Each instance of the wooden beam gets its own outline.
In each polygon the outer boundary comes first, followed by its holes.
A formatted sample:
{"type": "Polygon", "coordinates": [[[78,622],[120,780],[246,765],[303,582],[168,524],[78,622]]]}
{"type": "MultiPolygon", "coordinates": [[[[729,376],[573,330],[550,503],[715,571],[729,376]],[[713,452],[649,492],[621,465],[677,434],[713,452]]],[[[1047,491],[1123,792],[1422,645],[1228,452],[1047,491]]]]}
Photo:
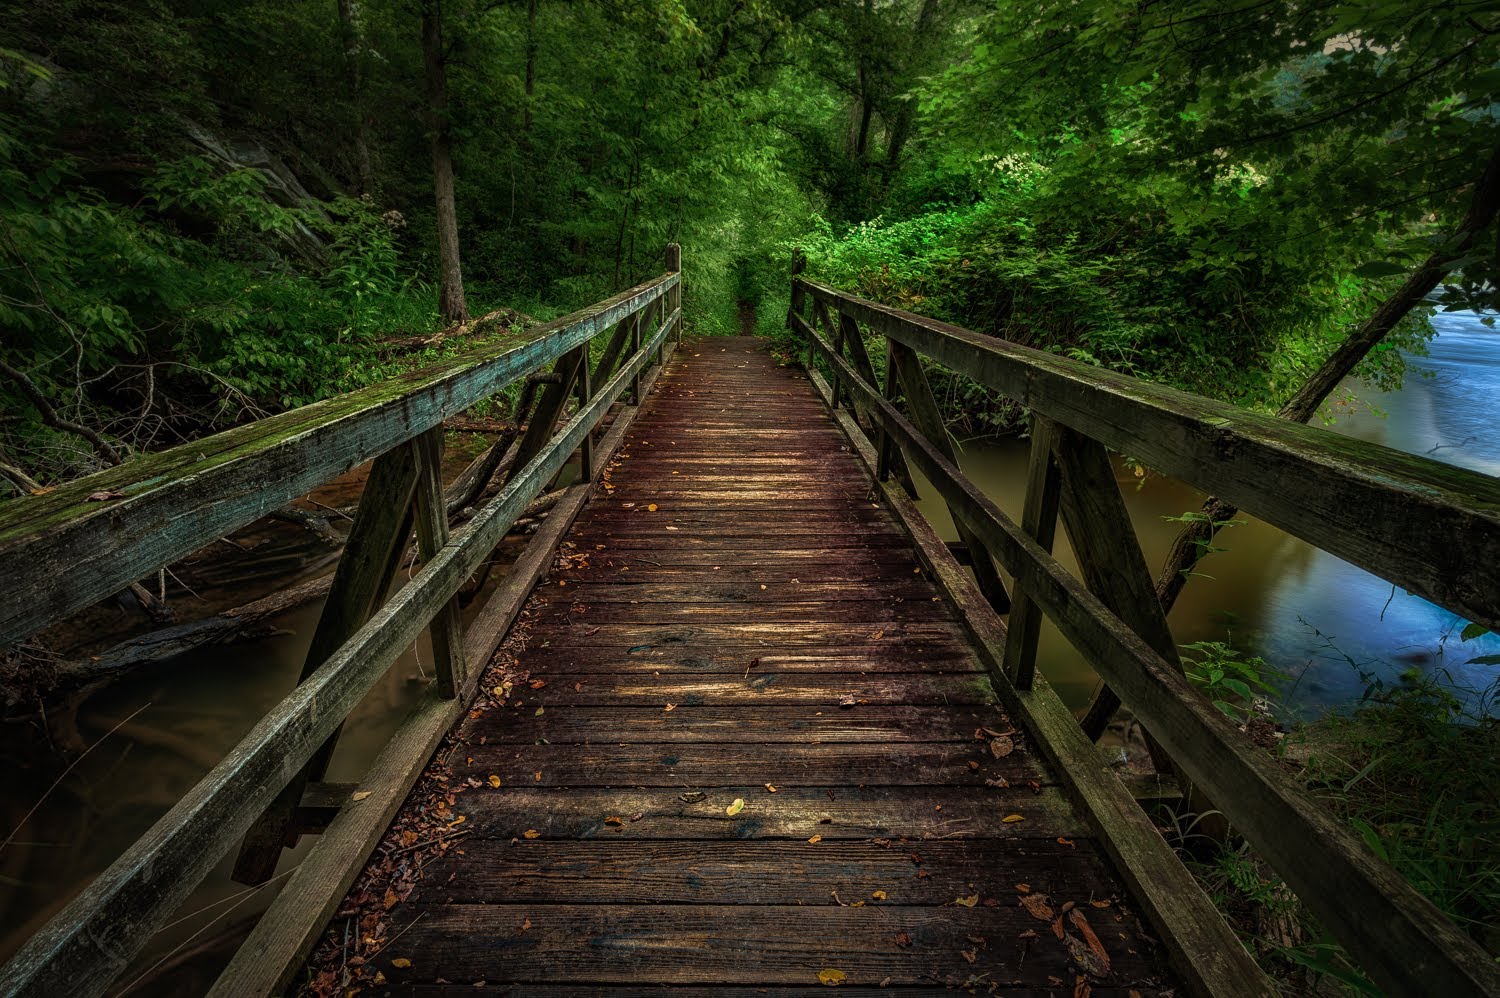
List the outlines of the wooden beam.
{"type": "Polygon", "coordinates": [[[1201,787],[1377,983],[1393,993],[1500,994],[1500,970],[1487,954],[1305,789],[1293,781],[1268,754],[1252,744],[1174,668],[964,477],[956,465],[846,364],[800,319],[795,321],[832,363],[845,365],[852,390],[864,395],[911,459],[946,500],[956,517],[969,525],[1102,677],[1115,686],[1195,785],[1201,787]]]}
{"type": "MultiPolygon", "coordinates": [[[[420,474],[419,459],[413,447],[401,444],[375,460],[366,484],[299,677],[299,683],[304,682],[369,620],[387,593],[411,530],[411,507],[420,474]]],[[[293,816],[307,785],[323,778],[339,737],[336,728],[299,774],[295,774],[244,837],[231,876],[240,883],[258,885],[271,878],[283,849],[296,843],[291,831],[293,816]]]]}
{"type": "MultiPolygon", "coordinates": [[[[444,700],[431,693],[422,699],[383,749],[358,786],[371,794],[356,804],[347,803],[301,863],[208,992],[214,998],[283,993],[316,944],[328,922],[448,730],[462,717],[473,688],[472,681],[463,700],[444,700]]],[[[475,665],[473,680],[477,679],[536,584],[551,567],[556,548],[592,492],[592,480],[585,480],[567,491],[513,565],[470,629],[464,649],[465,657],[475,665]]],[[[618,449],[640,407],[625,407],[599,444],[599,463],[602,467],[618,449]]]]}
{"type": "MultiPolygon", "coordinates": [[[[1044,550],[1050,553],[1053,549],[1061,489],[1061,480],[1053,452],[1059,429],[1054,422],[1033,413],[1028,474],[1021,527],[1044,550]]],[[[1004,654],[1003,672],[1017,690],[1032,689],[1035,673],[1035,663],[1043,614],[1021,586],[1013,587],[1013,601],[1008,623],[1008,637],[1004,654]]]]}
{"type": "Polygon", "coordinates": [[[1500,629],[1500,479],[1328,431],[1249,411],[918,316],[799,280],[795,286],[846,311],[872,328],[962,374],[1151,467],[1232,502],[1241,509],[1470,620],[1500,629]]]}
{"type": "MultiPolygon", "coordinates": [[[[950,460],[957,462],[956,452],[949,437],[946,426],[918,357],[902,344],[892,341],[886,364],[894,366],[914,422],[933,445],[950,460]]],[[[994,564],[992,554],[969,527],[955,514],[953,518],[959,538],[970,549],[973,570],[981,590],[1000,614],[1010,610],[1010,599],[994,564]]]]}
{"type": "MultiPolygon", "coordinates": [[[[445,510],[442,477],[443,428],[439,425],[412,441],[419,463],[419,475],[414,504],[419,553],[424,564],[433,560],[449,538],[449,528],[445,510]]],[[[453,699],[465,685],[464,645],[459,601],[457,595],[446,603],[431,622],[429,632],[433,654],[437,695],[446,699],[453,699]]]]}
{"type": "Polygon", "coordinates": [[[302,684],[267,714],[237,746],[142,837],[23,946],[0,971],[11,993],[28,996],[51,994],[63,986],[72,994],[98,994],[116,977],[226,851],[274,799],[290,773],[300,770],[364,695],[489,554],[524,509],[642,369],[666,326],[599,391],[588,407],[574,416],[520,476],[513,478],[422,570],[302,684]]]}
{"type": "Polygon", "coordinates": [[[650,304],[676,286],[679,275],[664,275],[609,299],[492,346],[368,388],[264,419],[70,482],[45,495],[0,504],[0,599],[0,645],[8,644],[126,587],[132,582],[307,493],[311,489],[435,426],[519,377],[588,341],[599,331],[650,304]],[[102,501],[89,498],[100,494],[119,497],[102,501]]]}
{"type": "MultiPolygon", "coordinates": [[[[1166,948],[1174,968],[1194,995],[1207,996],[1269,996],[1277,993],[1210,900],[1094,746],[1083,735],[1071,713],[1041,676],[1030,690],[1017,690],[1004,679],[1003,649],[1010,646],[1006,626],[913,503],[892,483],[882,483],[879,488],[914,544],[925,568],[955,607],[1008,715],[1030,731],[1037,745],[1053,764],[1069,796],[1077,803],[1166,948]]],[[[868,469],[876,469],[879,456],[861,437],[847,412],[834,415],[868,469]]],[[[832,391],[815,372],[811,379],[826,403],[832,391]]]]}

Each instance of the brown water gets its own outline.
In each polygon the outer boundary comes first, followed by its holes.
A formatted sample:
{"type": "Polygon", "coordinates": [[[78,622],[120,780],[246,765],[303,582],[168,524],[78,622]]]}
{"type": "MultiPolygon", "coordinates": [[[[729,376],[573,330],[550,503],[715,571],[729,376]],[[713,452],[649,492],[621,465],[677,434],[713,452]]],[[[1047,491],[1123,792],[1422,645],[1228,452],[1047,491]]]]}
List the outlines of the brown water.
{"type": "MultiPolygon", "coordinates": [[[[1462,619],[1253,517],[1241,513],[1241,524],[1220,533],[1215,545],[1229,549],[1206,558],[1173,609],[1169,620],[1178,643],[1228,640],[1290,676],[1282,685],[1284,711],[1303,717],[1357,702],[1371,679],[1397,685],[1406,669],[1417,669],[1451,685],[1474,711],[1486,708],[1498,673],[1494,666],[1472,664],[1469,659],[1500,653],[1500,635],[1461,642],[1462,619]]],[[[1435,315],[1438,332],[1427,357],[1411,357],[1413,370],[1397,393],[1354,390],[1357,402],[1340,406],[1331,430],[1493,475],[1500,474],[1500,431],[1494,423],[1494,400],[1500,397],[1500,335],[1469,312],[1435,315]]],[[[1204,494],[1180,482],[1153,475],[1139,480],[1117,460],[1115,470],[1153,576],[1159,569],[1179,526],[1167,518],[1198,510],[1204,494]]],[[[959,460],[966,474],[1017,521],[1023,504],[1028,446],[1023,440],[994,445],[967,444],[959,460]]],[[[1099,680],[1050,624],[1045,625],[1038,656],[1039,667],[1072,707],[1086,703],[1099,680]]],[[[943,502],[926,486],[919,505],[947,540],[956,538],[943,502]]],[[[1063,530],[1058,532],[1057,556],[1071,571],[1077,568],[1063,530]]]]}
{"type": "MultiPolygon", "coordinates": [[[[82,704],[75,720],[81,743],[97,746],[47,794],[59,768],[44,747],[17,743],[32,729],[13,724],[0,742],[10,775],[0,808],[0,834],[21,826],[0,855],[0,959],[4,959],[195,784],[295,682],[320,609],[310,605],[276,622],[286,632],[261,641],[206,649],[115,684],[82,704]],[[22,826],[20,817],[46,793],[44,804],[22,826]]],[[[1231,639],[1291,674],[1287,704],[1296,712],[1351,703],[1366,684],[1344,655],[1389,682],[1413,665],[1478,689],[1490,686],[1493,667],[1467,665],[1467,658],[1500,652],[1500,637],[1459,644],[1455,617],[1248,516],[1220,537],[1227,551],[1207,560],[1174,609],[1171,620],[1178,642],[1231,639]]],[[[1383,419],[1366,405],[1342,415],[1332,429],[1495,474],[1500,473],[1500,438],[1490,421],[1494,399],[1500,396],[1500,337],[1469,316],[1440,316],[1431,357],[1415,360],[1432,377],[1411,376],[1401,391],[1367,400],[1390,415],[1383,419]]],[[[133,994],[192,993],[206,988],[248,920],[267,905],[280,881],[251,894],[229,880],[228,856],[184,905],[181,922],[164,931],[113,993],[165,958],[164,969],[185,961],[175,979],[151,976],[133,994]]],[[[344,730],[329,778],[356,780],[399,722],[424,684],[430,657],[422,645],[402,658],[354,712],[344,730]]],[[[1186,485],[1154,476],[1141,481],[1119,468],[1127,503],[1152,569],[1159,565],[1177,526],[1163,518],[1198,509],[1203,496],[1186,485]]],[[[1010,515],[1020,516],[1027,444],[1018,442],[964,447],[962,466],[1010,515]]],[[[1060,636],[1044,630],[1040,666],[1070,705],[1086,703],[1097,679],[1060,636]]],[[[921,506],[951,540],[951,522],[927,486],[921,506]]],[[[309,845],[285,854],[278,873],[289,871],[309,845]]],[[[1061,530],[1057,550],[1064,563],[1075,568],[1061,530]]]]}

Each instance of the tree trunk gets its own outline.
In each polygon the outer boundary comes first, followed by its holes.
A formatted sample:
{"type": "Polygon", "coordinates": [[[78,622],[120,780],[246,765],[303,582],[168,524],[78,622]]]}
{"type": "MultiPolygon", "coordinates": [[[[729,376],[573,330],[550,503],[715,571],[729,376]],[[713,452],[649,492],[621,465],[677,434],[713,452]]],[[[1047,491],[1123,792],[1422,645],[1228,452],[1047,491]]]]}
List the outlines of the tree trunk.
{"type": "Polygon", "coordinates": [[[467,322],[469,318],[463,289],[457,221],[455,207],[451,131],[447,88],[446,57],[443,40],[441,0],[424,0],[422,11],[422,43],[429,111],[440,268],[440,311],[445,322],[452,324],[467,322]]]}
{"type": "Polygon", "coordinates": [[[534,101],[535,69],[538,50],[536,27],[538,0],[527,0],[527,22],[525,42],[524,109],[521,143],[524,147],[529,145],[530,137],[534,122],[534,101]]]}
{"type": "MultiPolygon", "coordinates": [[[[1430,255],[1376,311],[1345,341],[1278,412],[1280,418],[1306,423],[1329,395],[1383,337],[1389,333],[1404,316],[1430,293],[1450,270],[1452,262],[1466,255],[1478,235],[1493,222],[1500,207],[1500,148],[1495,150],[1476,184],[1468,212],[1451,239],[1440,250],[1430,255]]],[[[1164,612],[1169,612],[1187,581],[1191,570],[1204,555],[1221,524],[1235,516],[1239,508],[1221,498],[1209,497],[1201,509],[1204,519],[1187,526],[1177,535],[1155,587],[1164,612]]]]}
{"type": "Polygon", "coordinates": [[[353,141],[360,194],[374,194],[375,179],[369,134],[369,124],[364,96],[363,61],[363,37],[358,0],[337,0],[338,13],[343,40],[346,82],[353,123],[353,141]]]}
{"type": "MultiPolygon", "coordinates": [[[[904,147],[912,132],[914,121],[915,97],[907,96],[900,99],[899,108],[892,123],[885,156],[882,166],[885,184],[889,185],[898,170],[904,147]]],[[[937,0],[925,0],[919,10],[911,40],[913,49],[921,46],[929,33],[935,20],[937,0]]]]}

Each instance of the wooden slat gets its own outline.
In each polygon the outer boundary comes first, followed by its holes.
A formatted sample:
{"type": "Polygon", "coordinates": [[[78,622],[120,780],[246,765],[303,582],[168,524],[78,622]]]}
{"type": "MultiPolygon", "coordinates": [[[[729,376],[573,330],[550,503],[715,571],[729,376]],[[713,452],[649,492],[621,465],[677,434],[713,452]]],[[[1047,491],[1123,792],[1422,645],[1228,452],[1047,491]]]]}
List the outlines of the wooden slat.
{"type": "MultiPolygon", "coordinates": [[[[864,394],[889,431],[960,518],[969,524],[1058,626],[1061,632],[1125,698],[1185,773],[1210,796],[1374,978],[1397,990],[1436,986],[1450,993],[1500,991],[1500,970],[1437,909],[1259,749],[1248,742],[1206,698],[1003,513],[868,384],[851,377],[853,391],[864,394]],[[1322,848],[1308,849],[1308,842],[1322,842],[1322,848]]],[[[802,327],[834,363],[842,362],[803,323],[802,327]]]]}
{"type": "Polygon", "coordinates": [[[981,706],[955,710],[953,705],[889,706],[858,705],[825,711],[816,707],[754,704],[733,706],[680,705],[669,713],[659,706],[635,707],[573,705],[539,715],[521,709],[514,714],[492,713],[476,719],[473,728],[488,744],[588,744],[670,743],[674,742],[771,744],[782,743],[848,743],[949,742],[968,748],[981,725],[1004,730],[1011,727],[995,709],[981,706]]]}
{"type": "Polygon", "coordinates": [[[4,978],[18,994],[42,994],[61,978],[80,991],[97,992],[114,977],[279,791],[288,774],[301,768],[379,677],[494,548],[525,507],[555,475],[587,430],[603,415],[649,358],[639,351],[528,467],[527,473],[509,482],[422,571],[293,693],[272,709],[226,757],[126,852],[22,947],[4,968],[4,978]]]}
{"type": "MultiPolygon", "coordinates": [[[[219,977],[210,993],[217,997],[280,993],[315,944],[316,939],[443,737],[462,713],[482,669],[477,667],[468,675],[463,698],[445,699],[431,691],[421,699],[378,756],[361,782],[371,796],[343,808],[301,863],[219,977]]],[[[554,549],[588,498],[588,483],[571,487],[510,569],[503,585],[498,588],[475,619],[463,647],[467,662],[487,663],[504,634],[520,612],[528,594],[552,562],[554,549]]],[[[600,442],[600,457],[606,461],[620,445],[638,409],[627,406],[600,442]]]]}
{"type": "Polygon", "coordinates": [[[1500,630],[1500,479],[1382,446],[1210,400],[870,302],[803,281],[814,297],[831,302],[876,330],[958,372],[1151,467],[1231,501],[1241,509],[1470,620],[1500,630]]]}
{"type": "Polygon", "coordinates": [[[201,439],[62,485],[46,495],[0,504],[0,576],[10,581],[0,592],[0,644],[8,644],[104,597],[304,494],[315,487],[425,431],[550,360],[590,340],[596,332],[645,307],[677,284],[677,275],[667,275],[517,336],[502,347],[462,355],[419,372],[201,439]],[[96,493],[119,493],[123,497],[102,502],[87,499],[96,493]]]}
{"type": "MultiPolygon", "coordinates": [[[[1058,427],[1045,417],[1033,416],[1028,474],[1021,526],[1045,551],[1052,552],[1060,500],[1060,478],[1052,451],[1058,427]]],[[[1024,691],[1032,686],[1035,674],[1035,663],[1043,614],[1022,588],[1013,592],[1013,605],[1007,623],[1008,635],[1005,647],[1003,670],[1015,687],[1024,691]]]]}
{"type": "MultiPolygon", "coordinates": [[[[1080,806],[1105,849],[1172,956],[1174,966],[1198,995],[1270,995],[1276,992],[1211,902],[1125,786],[1114,774],[1045,679],[1037,675],[1028,691],[1007,686],[1002,653],[1007,643],[1006,625],[912,502],[887,482],[883,491],[938,584],[956,607],[1014,717],[1034,734],[1038,749],[1051,760],[1069,794],[1080,806]]],[[[871,468],[879,459],[854,425],[840,421],[858,456],[871,468]]]]}

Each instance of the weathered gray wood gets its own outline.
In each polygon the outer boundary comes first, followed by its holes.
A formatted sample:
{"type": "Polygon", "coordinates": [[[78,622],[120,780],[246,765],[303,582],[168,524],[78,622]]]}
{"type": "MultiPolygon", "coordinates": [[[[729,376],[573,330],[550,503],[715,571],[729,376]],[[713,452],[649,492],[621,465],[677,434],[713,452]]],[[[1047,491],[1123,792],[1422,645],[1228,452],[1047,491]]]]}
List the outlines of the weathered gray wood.
{"type": "MultiPolygon", "coordinates": [[[[883,495],[912,539],[921,558],[938,585],[955,604],[1009,716],[1031,732],[1039,749],[1054,765],[1065,790],[1077,802],[1171,955],[1174,967],[1198,995],[1269,995],[1275,992],[1212,903],[1076,723],[1073,716],[1042,677],[1036,677],[1031,690],[1015,690],[1005,679],[1003,657],[1008,641],[1006,625],[909,498],[890,482],[881,484],[883,495]]],[[[862,441],[844,413],[836,416],[866,466],[874,469],[879,457],[862,441]]]]}
{"type": "MultiPolygon", "coordinates": [[[[1359,838],[1247,739],[1176,670],[966,479],[957,467],[801,322],[801,327],[833,363],[844,363],[852,390],[865,395],[910,458],[948,502],[957,518],[967,522],[1106,681],[1115,686],[1191,780],[1205,791],[1378,984],[1398,993],[1500,993],[1500,971],[1484,952],[1390,866],[1377,858],[1359,838]]],[[[1048,730],[1042,740],[1067,737],[1048,730]]]]}
{"type": "MultiPolygon", "coordinates": [[[[677,312],[679,317],[674,326],[675,335],[674,340],[675,344],[680,346],[682,337],[683,325],[681,319],[682,287],[680,279],[670,292],[667,301],[667,308],[677,312]]],[[[665,268],[667,273],[680,275],[682,268],[682,253],[680,244],[673,242],[667,244],[665,251],[665,268]]]]}
{"type": "MultiPolygon", "coordinates": [[[[411,530],[411,505],[421,472],[419,456],[413,447],[401,445],[375,459],[327,599],[323,607],[298,680],[304,682],[370,618],[387,592],[411,530]]],[[[293,815],[308,783],[322,779],[337,743],[336,729],[300,772],[287,782],[273,803],[247,833],[238,853],[232,876],[239,882],[256,886],[271,878],[283,848],[296,843],[291,831],[293,815]]]]}
{"type": "Polygon", "coordinates": [[[531,330],[495,348],[456,357],[419,372],[205,438],[68,483],[43,496],[0,506],[0,577],[8,581],[0,593],[0,644],[7,644],[111,594],[196,549],[284,505],[322,483],[442,422],[522,375],[591,339],[598,331],[654,302],[678,283],[678,275],[664,275],[607,300],[531,330]],[[119,493],[122,498],[90,502],[89,495],[119,493]]]}
{"type": "MultiPolygon", "coordinates": [[[[1052,552],[1060,498],[1060,477],[1053,454],[1058,429],[1056,424],[1042,416],[1033,413],[1028,476],[1021,525],[1043,550],[1052,552]]],[[[1018,691],[1032,688],[1035,673],[1035,662],[1043,614],[1021,587],[1014,587],[1012,608],[1007,622],[1008,634],[1004,657],[1003,671],[1018,691]]]]}
{"type": "Polygon", "coordinates": [[[521,473],[524,467],[537,454],[546,447],[565,408],[569,398],[573,396],[575,383],[580,371],[580,358],[576,349],[555,360],[552,373],[554,380],[545,386],[533,412],[532,418],[517,446],[517,455],[512,467],[512,477],[521,473]]]}
{"type": "Polygon", "coordinates": [[[611,376],[630,338],[630,318],[616,324],[600,358],[591,375],[591,384],[601,384],[611,376]]]}
{"type": "MultiPolygon", "coordinates": [[[[419,471],[414,507],[419,553],[424,562],[430,562],[450,537],[441,481],[443,428],[435,427],[410,442],[417,456],[419,471]]],[[[434,660],[437,693],[441,698],[452,699],[463,688],[465,680],[464,646],[459,603],[456,596],[446,603],[430,623],[429,631],[434,660]]]]}
{"type": "MultiPolygon", "coordinates": [[[[956,452],[948,435],[947,429],[917,355],[902,344],[891,341],[887,364],[894,366],[914,422],[941,453],[956,463],[956,452]]],[[[955,515],[954,522],[960,539],[970,550],[972,567],[981,590],[1000,614],[1009,611],[1010,599],[995,567],[992,556],[973,531],[955,515]]]]}
{"type": "MultiPolygon", "coordinates": [[[[586,406],[592,394],[592,382],[587,348],[582,346],[579,350],[575,388],[580,408],[586,406]]],[[[594,431],[590,430],[584,437],[579,449],[580,475],[583,480],[591,480],[594,476],[594,431]]]]}
{"type": "Polygon", "coordinates": [[[805,291],[846,311],[871,327],[960,373],[1149,466],[1229,500],[1242,509],[1460,615],[1500,631],[1500,479],[1328,431],[1259,414],[897,310],[800,280],[805,291]]]}
{"type": "MultiPolygon", "coordinates": [[[[465,657],[476,665],[460,699],[447,701],[430,694],[416,706],[367,772],[361,784],[372,796],[342,810],[302,862],[216,982],[210,994],[217,997],[282,993],[314,945],[326,924],[443,737],[462,714],[479,675],[535,585],[552,563],[554,551],[590,495],[591,481],[571,487],[515,563],[470,630],[464,648],[465,657]]],[[[631,406],[622,411],[600,442],[599,455],[605,464],[619,446],[639,409],[631,406]]]]}
{"type": "Polygon", "coordinates": [[[324,664],[255,726],[245,739],[123,855],[23,946],[0,972],[12,994],[45,996],[64,980],[73,994],[99,994],[274,798],[290,774],[299,771],[381,675],[488,555],[526,506],[554,476],[586,432],[609,409],[648,360],[647,353],[638,351],[528,466],[524,474],[511,480],[414,578],[324,664]]]}

